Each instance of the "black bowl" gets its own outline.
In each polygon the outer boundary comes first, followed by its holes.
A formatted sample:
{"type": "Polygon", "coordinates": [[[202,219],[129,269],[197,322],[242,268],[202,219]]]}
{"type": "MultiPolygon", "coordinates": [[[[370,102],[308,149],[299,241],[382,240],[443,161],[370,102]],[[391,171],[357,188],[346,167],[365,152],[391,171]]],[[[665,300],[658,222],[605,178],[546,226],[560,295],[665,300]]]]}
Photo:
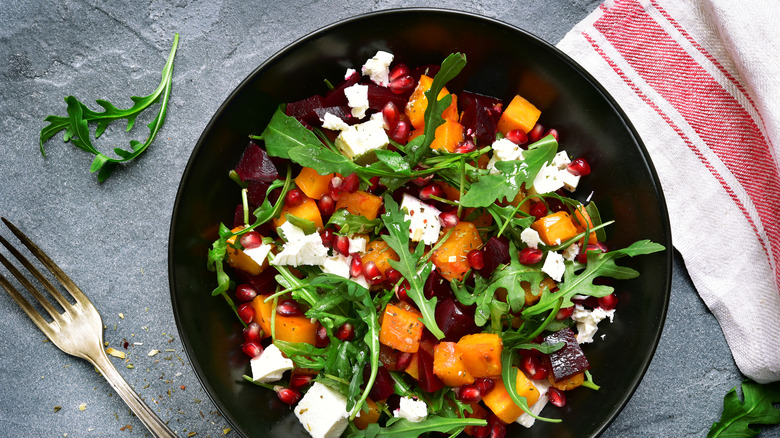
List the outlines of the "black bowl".
{"type": "Polygon", "coordinates": [[[557,424],[538,422],[530,431],[514,424],[508,436],[581,437],[598,435],[617,415],[636,389],[652,358],[662,330],[671,286],[671,236],[666,208],[658,179],[640,138],[616,103],[588,73],[552,46],[530,34],[499,21],[453,11],[416,9],[386,11],[360,16],[319,30],[282,50],[261,65],[238,86],[213,117],[197,143],[182,178],[173,211],[169,247],[170,284],[174,313],[182,341],[197,375],[219,410],[238,432],[247,436],[308,437],[291,411],[271,392],[242,381],[242,374],[248,373],[248,360],[241,351],[241,327],[221,298],[209,296],[215,284],[215,274],[206,270],[206,255],[220,222],[230,224],[240,194],[226,173],[235,165],[247,143],[247,135],[260,133],[279,104],[325,92],[324,78],[337,83],[347,67],[359,66],[379,49],[389,51],[408,65],[439,64],[448,54],[459,51],[466,54],[469,62],[460,76],[447,86],[451,90],[468,90],[502,98],[506,103],[518,92],[542,110],[541,123],[560,131],[562,147],[572,155],[586,157],[594,170],[577,191],[585,196],[592,192],[604,218],[618,221],[607,231],[609,247],[621,247],[643,238],[664,244],[668,251],[625,261],[643,274],[637,279],[616,284],[620,300],[614,324],[603,323],[599,332],[607,337],[585,347],[596,382],[603,387],[599,392],[582,388],[571,393],[564,409],[548,406],[542,414],[563,419],[557,424]]]}

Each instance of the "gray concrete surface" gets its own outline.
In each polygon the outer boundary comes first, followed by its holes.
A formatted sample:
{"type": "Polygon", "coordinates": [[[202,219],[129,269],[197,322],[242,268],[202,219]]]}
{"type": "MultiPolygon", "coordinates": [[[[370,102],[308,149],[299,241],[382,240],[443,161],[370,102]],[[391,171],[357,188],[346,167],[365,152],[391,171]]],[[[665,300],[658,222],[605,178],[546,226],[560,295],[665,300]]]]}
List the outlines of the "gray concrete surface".
{"type": "MultiPolygon", "coordinates": [[[[127,360],[112,359],[122,375],[180,436],[234,436],[205,394],[185,357],[175,326],[169,298],[166,257],[169,220],[178,182],[194,144],[210,117],[234,87],[264,59],[308,32],[351,15],[392,7],[425,6],[429,3],[394,0],[382,2],[306,1],[66,0],[47,2],[31,0],[3,0],[0,4],[0,126],[3,147],[0,156],[0,214],[12,220],[41,245],[88,294],[103,315],[107,345],[127,353],[127,360]],[[154,89],[175,31],[181,34],[180,49],[176,59],[173,94],[166,123],[155,143],[140,160],[117,171],[108,181],[100,185],[88,171],[91,157],[56,138],[47,143],[47,159],[40,156],[37,137],[47,114],[65,114],[64,96],[72,94],[86,103],[101,98],[126,107],[130,93],[145,94],[154,89]]],[[[0,293],[0,436],[69,437],[147,435],[142,425],[88,363],[62,354],[44,337],[6,295],[0,293]]],[[[720,416],[723,395],[742,380],[716,322],[697,295],[677,255],[671,304],[664,334],[649,371],[635,395],[603,437],[701,437],[720,416]]],[[[439,6],[470,11],[503,20],[527,29],[553,44],[599,3],[595,0],[501,2],[469,1],[442,1],[439,6]]],[[[119,126],[113,126],[99,144],[125,146],[128,139],[119,126]]],[[[780,436],[777,426],[763,435],[780,436]]],[[[141,128],[150,118],[137,121],[141,128]]],[[[146,136],[139,130],[132,138],[146,136]]]]}

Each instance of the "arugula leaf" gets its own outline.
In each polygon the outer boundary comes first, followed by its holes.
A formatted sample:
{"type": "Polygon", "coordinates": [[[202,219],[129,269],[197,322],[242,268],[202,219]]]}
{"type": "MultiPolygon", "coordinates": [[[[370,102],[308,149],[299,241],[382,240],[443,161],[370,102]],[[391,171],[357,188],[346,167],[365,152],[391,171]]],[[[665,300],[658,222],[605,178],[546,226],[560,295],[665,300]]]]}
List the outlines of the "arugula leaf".
{"type": "Polygon", "coordinates": [[[381,219],[377,218],[377,219],[370,220],[364,216],[351,214],[345,209],[339,209],[331,216],[326,225],[337,225],[340,229],[340,233],[350,236],[355,234],[378,233],[382,225],[381,219]]]}
{"type": "Polygon", "coordinates": [[[547,422],[558,423],[562,420],[543,417],[538,416],[532,413],[525,397],[519,395],[516,387],[517,373],[520,372],[519,369],[513,366],[513,353],[516,348],[504,349],[502,352],[502,379],[506,389],[512,400],[517,405],[526,413],[536,419],[547,422]]]}
{"type": "Polygon", "coordinates": [[[765,425],[780,424],[780,410],[771,404],[780,402],[780,382],[776,382],[762,385],[746,379],[741,385],[744,401],[740,400],[735,387],[725,395],[723,412],[720,421],[713,424],[706,438],[731,437],[753,437],[759,434],[758,430],[751,429],[750,424],[761,424],[765,425]]]}
{"type": "Polygon", "coordinates": [[[68,117],[49,115],[44,120],[50,123],[40,131],[40,153],[45,156],[44,143],[61,130],[65,130],[63,142],[70,141],[75,146],[96,156],[91,165],[90,173],[98,172],[98,182],[102,182],[109,177],[118,164],[127,162],[139,156],[149,147],[164,123],[172,85],[173,61],[177,50],[179,35],[175,33],[173,44],[161,75],[161,81],[157,88],[148,96],[130,96],[134,103],[131,108],[124,110],[119,109],[106,100],[95,100],[103,108],[104,112],[95,112],[72,96],[65,97],[68,117]],[[157,115],[148,125],[150,132],[144,143],[134,140],[130,140],[130,150],[114,148],[114,153],[120,157],[119,159],[109,157],[94,147],[90,138],[88,123],[96,121],[95,139],[99,138],[112,121],[123,119],[127,120],[126,132],[133,128],[137,116],[151,106],[159,102],[160,106],[157,115]]]}
{"type": "Polygon", "coordinates": [[[420,436],[425,433],[432,432],[437,432],[448,433],[467,426],[482,426],[487,424],[486,420],[474,418],[451,418],[439,416],[430,416],[421,422],[414,423],[404,418],[396,418],[388,420],[387,426],[382,427],[375,423],[370,424],[365,430],[353,430],[348,436],[348,438],[396,437],[401,438],[420,436]]]}
{"type": "Polygon", "coordinates": [[[274,156],[289,159],[288,151],[295,147],[321,144],[320,139],[310,130],[305,127],[296,119],[285,114],[284,105],[280,105],[276,111],[265,129],[259,137],[251,137],[257,139],[264,140],[267,154],[274,156]]]}
{"type": "Polygon", "coordinates": [[[297,146],[292,148],[287,151],[289,159],[305,167],[309,167],[315,170],[322,175],[330,173],[339,173],[343,175],[348,175],[357,171],[360,167],[341,153],[331,150],[321,145],[310,144],[303,146],[297,146]]]}
{"type": "MultiPolygon", "coordinates": [[[[595,202],[589,202],[584,208],[591,220],[593,227],[597,227],[603,223],[598,209],[595,202]]],[[[595,231],[597,237],[599,241],[606,241],[606,234],[603,228],[600,228],[595,231]]]]}
{"type": "Polygon", "coordinates": [[[316,226],[314,222],[310,220],[301,218],[297,216],[287,213],[285,216],[286,220],[290,222],[293,225],[299,228],[307,235],[316,232],[316,226]]]}
{"type": "Polygon", "coordinates": [[[436,296],[429,300],[425,296],[423,289],[426,280],[432,269],[431,263],[425,263],[418,267],[418,262],[423,259],[424,245],[421,241],[416,247],[412,254],[409,249],[410,244],[409,231],[410,221],[405,220],[405,215],[390,195],[385,195],[384,202],[386,212],[380,217],[389,233],[380,237],[399,255],[400,261],[389,260],[390,265],[401,273],[404,278],[409,282],[410,288],[407,292],[408,296],[415,302],[422,315],[422,321],[428,330],[439,340],[445,336],[436,323],[435,316],[436,296]]]}

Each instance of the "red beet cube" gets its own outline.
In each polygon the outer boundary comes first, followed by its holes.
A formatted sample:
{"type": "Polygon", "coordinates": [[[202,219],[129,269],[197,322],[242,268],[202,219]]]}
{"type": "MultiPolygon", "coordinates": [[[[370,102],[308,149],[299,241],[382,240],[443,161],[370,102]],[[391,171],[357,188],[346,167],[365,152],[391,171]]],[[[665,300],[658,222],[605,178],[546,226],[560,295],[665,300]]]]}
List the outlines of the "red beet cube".
{"type": "Polygon", "coordinates": [[[271,182],[277,179],[279,175],[275,166],[266,152],[256,144],[250,141],[236,166],[235,171],[243,181],[271,182]]]}
{"type": "Polygon", "coordinates": [[[500,99],[471,92],[463,91],[458,96],[458,106],[462,110],[461,123],[467,130],[471,129],[474,135],[477,145],[481,147],[492,144],[496,140],[497,127],[502,111],[502,103],[500,99]]]}
{"type": "Polygon", "coordinates": [[[315,110],[322,108],[324,105],[322,96],[315,95],[295,102],[288,103],[285,111],[286,115],[296,118],[297,120],[306,125],[320,126],[321,124],[315,110]]]}
{"type": "Polygon", "coordinates": [[[488,278],[500,264],[508,264],[510,260],[509,249],[509,242],[504,238],[491,237],[486,243],[483,249],[484,254],[483,255],[484,267],[479,272],[483,277],[488,278]]]}
{"type": "Polygon", "coordinates": [[[555,381],[557,382],[589,369],[590,365],[582,350],[577,342],[575,333],[569,328],[565,328],[561,330],[545,337],[545,342],[549,344],[565,343],[564,347],[548,355],[551,367],[551,371],[555,381]]]}

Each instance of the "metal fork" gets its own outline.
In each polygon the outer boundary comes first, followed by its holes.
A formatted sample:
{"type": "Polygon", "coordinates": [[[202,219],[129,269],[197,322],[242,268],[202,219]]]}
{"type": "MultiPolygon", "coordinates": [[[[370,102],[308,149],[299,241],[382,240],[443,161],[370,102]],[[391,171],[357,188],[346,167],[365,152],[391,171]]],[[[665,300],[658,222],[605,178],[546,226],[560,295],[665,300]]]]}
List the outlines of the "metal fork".
{"type": "Polygon", "coordinates": [[[68,354],[82,358],[93,364],[146,427],[157,437],[173,437],[177,436],[167,426],[140,398],[129,386],[109,360],[103,348],[103,324],[98,312],[86,296],[56,264],[26,236],[5,218],[1,218],[8,228],[51,273],[70,294],[75,301],[75,305],[70,303],[50,281],[0,234],[0,241],[37,280],[64,309],[64,313],[60,313],[22,273],[6,258],[0,252],[0,263],[32,294],[51,317],[53,321],[49,323],[39,313],[14,287],[1,273],[0,284],[30,318],[57,347],[68,354]]]}

